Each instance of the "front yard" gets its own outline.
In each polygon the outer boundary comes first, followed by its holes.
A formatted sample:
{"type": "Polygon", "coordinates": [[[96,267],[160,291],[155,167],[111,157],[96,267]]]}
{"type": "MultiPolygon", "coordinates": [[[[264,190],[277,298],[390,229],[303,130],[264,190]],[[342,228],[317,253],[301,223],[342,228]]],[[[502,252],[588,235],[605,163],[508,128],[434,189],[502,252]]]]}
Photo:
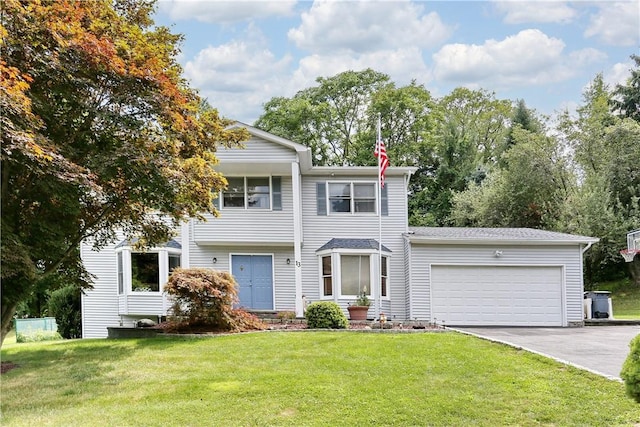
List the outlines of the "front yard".
{"type": "Polygon", "coordinates": [[[2,426],[164,425],[272,426],[304,426],[519,425],[633,425],[640,420],[640,405],[625,397],[623,385],[528,353],[456,333],[374,334],[351,332],[266,332],[204,338],[166,338],[122,340],[86,340],[15,344],[7,342],[2,350],[2,360],[14,362],[18,367],[2,375],[2,426]]]}

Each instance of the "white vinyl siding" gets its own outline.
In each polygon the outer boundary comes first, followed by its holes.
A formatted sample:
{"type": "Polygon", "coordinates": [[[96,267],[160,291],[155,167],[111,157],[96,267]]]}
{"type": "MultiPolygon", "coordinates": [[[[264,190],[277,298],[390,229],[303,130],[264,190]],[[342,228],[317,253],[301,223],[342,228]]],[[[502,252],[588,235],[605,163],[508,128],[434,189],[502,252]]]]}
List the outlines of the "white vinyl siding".
{"type": "Polygon", "coordinates": [[[266,142],[259,138],[253,137],[248,141],[243,143],[243,149],[219,147],[216,152],[216,156],[220,164],[231,163],[246,163],[263,164],[271,162],[284,162],[289,163],[297,161],[296,152],[290,148],[273,143],[266,142]]]}
{"type": "Polygon", "coordinates": [[[293,247],[272,247],[239,245],[231,246],[199,245],[192,243],[190,247],[190,259],[191,267],[198,268],[208,268],[223,271],[231,271],[230,254],[273,255],[274,295],[274,309],[280,311],[286,310],[295,311],[295,266],[293,254],[293,247]],[[291,263],[287,264],[286,259],[289,259],[291,263]],[[213,257],[217,262],[213,264],[213,257]]]}
{"type": "Polygon", "coordinates": [[[264,243],[269,244],[292,245],[294,240],[293,219],[293,204],[292,181],[290,176],[282,176],[281,183],[282,210],[252,209],[241,209],[237,208],[220,210],[220,216],[217,218],[205,213],[206,222],[195,221],[192,227],[193,239],[200,244],[231,244],[235,245],[264,243]]]}
{"type": "MultiPolygon", "coordinates": [[[[379,240],[379,215],[318,215],[316,183],[368,182],[375,181],[375,176],[371,179],[355,176],[343,176],[333,181],[324,176],[302,176],[302,198],[304,245],[302,252],[302,292],[308,301],[313,302],[323,298],[320,275],[319,259],[316,250],[333,238],[368,238],[379,240]]],[[[391,319],[406,319],[406,296],[404,278],[404,243],[402,234],[407,232],[406,190],[403,176],[388,176],[385,184],[388,194],[388,216],[382,216],[382,243],[392,251],[388,259],[389,283],[388,297],[382,301],[382,311],[391,319]]],[[[337,302],[344,310],[352,298],[340,298],[337,302]]]]}

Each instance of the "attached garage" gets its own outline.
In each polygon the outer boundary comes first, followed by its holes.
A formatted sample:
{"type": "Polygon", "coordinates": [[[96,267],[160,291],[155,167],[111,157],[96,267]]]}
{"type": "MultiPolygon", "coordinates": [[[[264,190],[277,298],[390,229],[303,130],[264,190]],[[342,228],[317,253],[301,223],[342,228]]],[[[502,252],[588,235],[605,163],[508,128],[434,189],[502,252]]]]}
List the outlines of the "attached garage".
{"type": "Polygon", "coordinates": [[[444,320],[446,324],[457,325],[533,326],[563,326],[562,267],[492,266],[464,266],[436,265],[431,267],[431,297],[433,318],[444,320]]]}
{"type": "Polygon", "coordinates": [[[583,324],[583,295],[582,254],[598,239],[540,230],[517,228],[440,228],[420,227],[411,229],[407,235],[409,308],[410,318],[460,326],[577,326],[583,324]]]}

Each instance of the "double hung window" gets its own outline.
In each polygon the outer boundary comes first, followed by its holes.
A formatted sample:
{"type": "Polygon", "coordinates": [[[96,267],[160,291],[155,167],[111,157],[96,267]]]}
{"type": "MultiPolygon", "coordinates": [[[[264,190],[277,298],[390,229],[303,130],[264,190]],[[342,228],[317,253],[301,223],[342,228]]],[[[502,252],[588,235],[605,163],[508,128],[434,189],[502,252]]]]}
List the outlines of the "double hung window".
{"type": "Polygon", "coordinates": [[[329,205],[329,212],[334,213],[376,213],[376,192],[375,183],[352,183],[329,183],[328,199],[329,205]]]}

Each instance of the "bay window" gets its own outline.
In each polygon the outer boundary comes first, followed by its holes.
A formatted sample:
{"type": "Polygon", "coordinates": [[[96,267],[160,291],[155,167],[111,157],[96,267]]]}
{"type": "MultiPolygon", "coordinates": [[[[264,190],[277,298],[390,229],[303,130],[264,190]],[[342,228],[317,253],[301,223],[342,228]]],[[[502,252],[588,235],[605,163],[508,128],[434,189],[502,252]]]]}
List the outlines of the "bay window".
{"type": "Polygon", "coordinates": [[[388,256],[383,256],[379,264],[379,254],[374,251],[367,251],[368,253],[356,253],[352,250],[342,250],[338,249],[325,254],[319,254],[321,289],[321,299],[355,299],[363,292],[372,299],[379,291],[379,296],[387,299],[389,295],[388,286],[388,256]]]}
{"type": "Polygon", "coordinates": [[[180,244],[173,240],[163,246],[154,248],[144,252],[134,250],[127,240],[116,247],[117,290],[119,295],[128,294],[159,294],[167,280],[171,272],[181,264],[181,251],[180,244]]]}

